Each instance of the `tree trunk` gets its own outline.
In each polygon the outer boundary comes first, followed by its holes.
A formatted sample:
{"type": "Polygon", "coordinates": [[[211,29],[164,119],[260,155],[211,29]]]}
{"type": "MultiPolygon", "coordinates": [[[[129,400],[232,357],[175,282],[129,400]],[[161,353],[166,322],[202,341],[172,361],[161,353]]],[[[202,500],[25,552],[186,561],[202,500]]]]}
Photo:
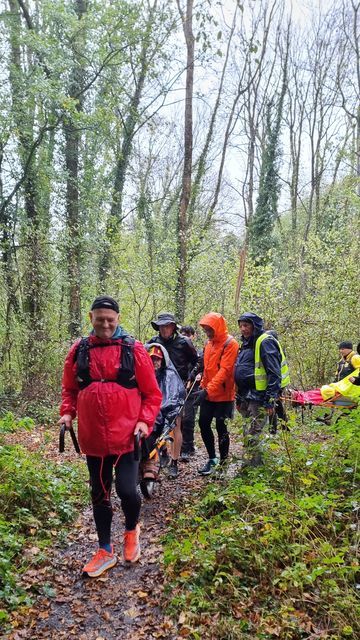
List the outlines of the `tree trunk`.
{"type": "MultiPolygon", "coordinates": [[[[13,0],[9,0],[9,6],[13,19],[10,34],[11,67],[10,78],[12,97],[12,107],[18,132],[20,163],[25,176],[23,184],[23,193],[25,216],[23,227],[23,238],[26,249],[25,256],[25,267],[23,309],[25,317],[26,329],[23,346],[23,364],[25,373],[23,386],[23,390],[28,397],[35,399],[44,387],[46,376],[43,360],[47,337],[45,318],[45,295],[47,280],[46,256],[44,250],[47,241],[46,228],[43,224],[40,197],[41,190],[38,181],[38,173],[35,153],[28,162],[33,142],[33,129],[35,113],[35,103],[34,99],[25,95],[26,79],[22,63],[20,44],[21,17],[18,10],[18,3],[13,0]]],[[[29,49],[27,53],[30,66],[32,64],[31,53],[29,49]]]]}
{"type": "Polygon", "coordinates": [[[194,56],[195,42],[192,27],[193,0],[187,0],[186,14],[185,17],[180,6],[179,0],[177,0],[179,11],[181,15],[187,50],[186,84],[185,105],[184,130],[184,160],[182,180],[182,190],[180,198],[177,221],[177,238],[178,272],[176,290],[176,311],[177,317],[180,322],[184,320],[186,305],[187,269],[187,213],[191,195],[192,162],[193,148],[193,93],[194,71],[194,56]]]}
{"type": "MultiPolygon", "coordinates": [[[[81,137],[80,131],[71,115],[64,122],[65,148],[65,161],[67,173],[66,187],[67,239],[67,260],[69,291],[69,332],[72,340],[81,335],[81,232],[80,209],[79,180],[79,160],[81,137]]],[[[76,109],[79,114],[83,109],[82,89],[85,81],[85,73],[79,52],[84,46],[83,37],[79,28],[79,36],[73,43],[73,65],[69,90],[69,96],[74,99],[78,96],[76,104],[76,109]]],[[[74,0],[74,9],[80,22],[86,12],[86,0],[74,0]]]]}

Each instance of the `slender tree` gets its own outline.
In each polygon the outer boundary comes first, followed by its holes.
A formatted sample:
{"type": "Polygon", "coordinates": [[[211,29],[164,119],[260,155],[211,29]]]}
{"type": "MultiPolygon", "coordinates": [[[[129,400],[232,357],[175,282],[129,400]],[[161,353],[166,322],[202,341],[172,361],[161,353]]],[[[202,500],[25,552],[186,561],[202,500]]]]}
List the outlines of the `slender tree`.
{"type": "Polygon", "coordinates": [[[69,332],[72,340],[81,334],[81,261],[82,245],[80,213],[79,175],[80,155],[81,129],[78,116],[82,113],[84,102],[85,71],[84,67],[85,51],[85,39],[83,21],[87,8],[86,0],[74,0],[73,8],[77,17],[79,25],[71,41],[72,57],[68,94],[70,99],[73,103],[73,109],[69,111],[63,122],[65,141],[66,189],[66,221],[67,231],[66,258],[68,270],[69,292],[69,332]]]}
{"type": "MultiPolygon", "coordinates": [[[[26,57],[23,55],[21,44],[23,34],[22,15],[25,20],[26,28],[32,28],[32,22],[23,3],[12,0],[8,0],[11,18],[10,27],[10,54],[11,58],[10,79],[12,98],[12,109],[17,126],[19,159],[23,175],[23,183],[24,219],[22,227],[22,241],[26,249],[23,256],[25,261],[23,295],[23,309],[26,328],[24,338],[24,366],[25,371],[24,392],[31,397],[36,396],[44,378],[44,368],[43,364],[44,350],[47,340],[45,311],[46,307],[47,269],[48,211],[44,210],[44,202],[41,197],[43,186],[39,181],[39,155],[34,152],[40,145],[34,148],[36,136],[37,116],[41,111],[35,97],[28,91],[37,60],[30,47],[25,48],[26,57]]],[[[42,66],[43,73],[47,76],[48,70],[42,66]]]]}
{"type": "Polygon", "coordinates": [[[193,0],[187,0],[186,7],[186,13],[184,13],[179,0],[177,0],[178,7],[182,22],[186,45],[187,54],[186,75],[185,103],[184,126],[184,161],[182,179],[182,189],[180,199],[177,221],[177,230],[178,244],[177,248],[178,260],[178,274],[176,288],[176,304],[175,302],[177,316],[180,321],[184,319],[186,304],[187,266],[187,239],[188,226],[187,215],[191,194],[192,165],[193,151],[193,101],[194,65],[195,39],[193,33],[193,0]]]}

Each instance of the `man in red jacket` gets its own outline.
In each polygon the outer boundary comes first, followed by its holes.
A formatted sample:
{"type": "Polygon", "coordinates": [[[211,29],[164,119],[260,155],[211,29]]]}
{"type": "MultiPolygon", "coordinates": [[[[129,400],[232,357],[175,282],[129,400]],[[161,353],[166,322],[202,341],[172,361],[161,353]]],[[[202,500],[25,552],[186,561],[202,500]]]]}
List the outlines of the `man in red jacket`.
{"type": "Polygon", "coordinates": [[[91,307],[90,318],[93,330],[89,336],[78,341],[71,347],[65,362],[62,386],[61,423],[70,429],[73,420],[77,415],[79,444],[86,457],[90,478],[93,513],[99,540],[99,549],[82,570],[85,575],[95,578],[117,563],[117,559],[111,541],[112,508],[110,499],[113,474],[115,469],[115,485],[125,517],[125,526],[123,556],[126,562],[136,562],[140,556],[139,534],[141,529],[138,524],[141,502],[137,487],[138,468],[139,462],[134,460],[134,435],[138,433],[145,437],[151,433],[157,415],[160,409],[162,397],[150,358],[143,345],[126,334],[118,324],[119,312],[118,302],[106,295],[96,298],[91,307]]]}

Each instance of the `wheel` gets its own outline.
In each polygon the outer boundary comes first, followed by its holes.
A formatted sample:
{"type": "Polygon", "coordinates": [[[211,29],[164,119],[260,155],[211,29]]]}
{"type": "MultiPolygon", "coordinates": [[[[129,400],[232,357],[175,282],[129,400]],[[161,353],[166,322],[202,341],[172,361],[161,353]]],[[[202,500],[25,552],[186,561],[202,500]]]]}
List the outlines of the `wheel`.
{"type": "Polygon", "coordinates": [[[150,499],[152,498],[153,493],[154,489],[155,481],[151,479],[142,479],[140,483],[140,488],[142,493],[145,498],[150,499]]]}

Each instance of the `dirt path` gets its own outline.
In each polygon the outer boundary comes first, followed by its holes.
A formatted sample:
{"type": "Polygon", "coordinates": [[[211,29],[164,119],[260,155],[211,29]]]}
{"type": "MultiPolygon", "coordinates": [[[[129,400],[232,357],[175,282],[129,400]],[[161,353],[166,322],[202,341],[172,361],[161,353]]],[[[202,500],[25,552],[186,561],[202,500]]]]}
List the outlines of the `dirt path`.
{"type": "MultiPolygon", "coordinates": [[[[75,638],[79,640],[128,640],[165,638],[172,640],[182,637],[173,622],[164,614],[161,605],[163,591],[162,552],[161,538],[166,531],[168,521],[181,500],[199,491],[206,480],[198,476],[197,469],[206,460],[202,447],[190,463],[182,463],[178,480],[172,481],[163,476],[161,483],[157,484],[153,500],[143,502],[141,521],[142,532],[141,537],[142,555],[139,563],[128,568],[120,560],[117,565],[98,579],[83,579],[81,575],[82,566],[96,549],[96,538],[90,507],[85,511],[74,525],[65,548],[58,545],[49,553],[50,557],[40,569],[31,569],[24,574],[23,583],[34,588],[34,582],[39,584],[39,592],[46,585],[46,595],[39,596],[30,610],[15,612],[12,622],[14,629],[5,637],[9,640],[75,638]]],[[[113,534],[115,549],[121,556],[123,521],[117,498],[113,496],[114,513],[113,534]]],[[[56,441],[49,444],[49,457],[58,456],[56,441]]],[[[34,448],[29,441],[28,448],[34,448]]]]}

